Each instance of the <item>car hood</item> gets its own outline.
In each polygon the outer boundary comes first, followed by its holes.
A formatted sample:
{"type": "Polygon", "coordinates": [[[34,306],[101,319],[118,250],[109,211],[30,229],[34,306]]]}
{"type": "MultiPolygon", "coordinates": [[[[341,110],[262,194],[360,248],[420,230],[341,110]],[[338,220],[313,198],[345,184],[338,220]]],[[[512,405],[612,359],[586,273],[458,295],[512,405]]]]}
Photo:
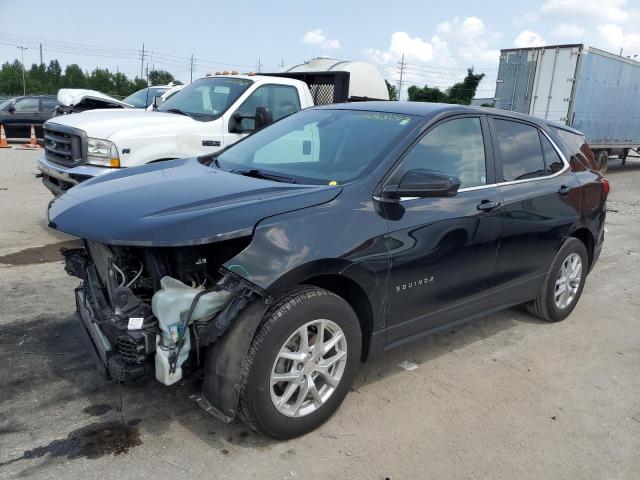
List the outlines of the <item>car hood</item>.
{"type": "Polygon", "coordinates": [[[114,98],[99,91],[83,89],[60,89],[57,96],[57,99],[60,104],[64,106],[81,106],[84,101],[88,100],[92,100],[96,103],[103,103],[107,107],[119,106],[125,108],[133,108],[133,106],[114,98]]]}
{"type": "Polygon", "coordinates": [[[84,112],[65,115],[55,117],[45,122],[45,126],[50,123],[76,128],[83,131],[90,137],[108,139],[118,132],[128,130],[139,133],[139,128],[143,125],[146,132],[161,129],[168,131],[183,131],[193,126],[196,121],[187,116],[178,114],[149,111],[142,109],[126,108],[128,109],[109,109],[89,110],[84,112]]]}
{"type": "Polygon", "coordinates": [[[107,244],[141,246],[179,246],[203,244],[252,234],[255,224],[267,217],[328,202],[341,192],[340,186],[297,185],[249,177],[209,167],[194,159],[183,159],[124,169],[100,176],[75,186],[52,203],[49,212],[49,226],[69,234],[107,244]]]}

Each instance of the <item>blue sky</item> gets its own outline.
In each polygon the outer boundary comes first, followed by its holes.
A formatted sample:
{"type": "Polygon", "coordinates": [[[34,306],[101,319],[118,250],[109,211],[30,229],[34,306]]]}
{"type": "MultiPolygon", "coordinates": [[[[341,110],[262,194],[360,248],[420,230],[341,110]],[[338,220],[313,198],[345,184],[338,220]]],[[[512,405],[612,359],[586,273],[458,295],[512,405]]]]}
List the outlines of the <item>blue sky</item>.
{"type": "Polygon", "coordinates": [[[553,0],[509,2],[491,1],[457,1],[439,2],[406,0],[402,2],[380,1],[357,2],[327,0],[320,2],[284,1],[205,2],[127,1],[113,0],[106,2],[70,0],[65,2],[0,0],[0,62],[19,57],[18,44],[29,46],[24,55],[26,65],[39,61],[38,43],[42,42],[45,62],[56,57],[62,64],[77,63],[86,69],[101,67],[119,70],[131,76],[140,73],[139,51],[145,41],[150,66],[169,70],[184,82],[189,80],[189,55],[194,54],[196,61],[195,77],[223,68],[255,69],[259,60],[264,71],[277,69],[280,63],[293,64],[318,56],[373,62],[390,81],[397,81],[397,62],[403,53],[408,65],[405,77],[410,84],[448,86],[463,77],[467,67],[472,66],[488,76],[479,89],[478,96],[493,96],[499,49],[517,46],[582,42],[617,53],[623,47],[625,55],[640,54],[640,0],[553,0]]]}

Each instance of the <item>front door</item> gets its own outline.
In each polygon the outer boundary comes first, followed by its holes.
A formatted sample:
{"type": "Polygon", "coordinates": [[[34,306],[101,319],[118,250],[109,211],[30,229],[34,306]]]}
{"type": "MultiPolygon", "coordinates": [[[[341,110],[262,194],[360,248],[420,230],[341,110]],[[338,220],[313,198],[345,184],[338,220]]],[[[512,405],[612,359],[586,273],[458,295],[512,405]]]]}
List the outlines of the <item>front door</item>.
{"type": "Polygon", "coordinates": [[[7,137],[12,138],[29,138],[31,125],[35,125],[41,121],[40,110],[40,102],[38,97],[28,97],[17,100],[12,106],[16,109],[6,117],[4,123],[7,137]]]}
{"type": "Polygon", "coordinates": [[[399,167],[404,171],[415,169],[431,170],[457,176],[461,182],[461,188],[455,196],[438,198],[405,198],[396,203],[384,202],[389,228],[390,269],[387,344],[397,343],[408,337],[416,336],[442,325],[474,314],[487,307],[489,300],[486,291],[492,286],[502,225],[501,196],[498,187],[494,185],[493,155],[487,123],[484,116],[463,116],[443,121],[431,128],[403,159],[399,167]]]}
{"type": "Polygon", "coordinates": [[[230,111],[227,123],[229,132],[226,138],[225,146],[231,145],[255,130],[255,120],[250,116],[254,116],[258,107],[265,107],[270,111],[274,122],[301,109],[298,92],[296,87],[288,85],[271,84],[267,84],[258,87],[247,97],[237,109],[230,111]],[[240,120],[236,120],[236,113],[244,117],[240,120]]]}

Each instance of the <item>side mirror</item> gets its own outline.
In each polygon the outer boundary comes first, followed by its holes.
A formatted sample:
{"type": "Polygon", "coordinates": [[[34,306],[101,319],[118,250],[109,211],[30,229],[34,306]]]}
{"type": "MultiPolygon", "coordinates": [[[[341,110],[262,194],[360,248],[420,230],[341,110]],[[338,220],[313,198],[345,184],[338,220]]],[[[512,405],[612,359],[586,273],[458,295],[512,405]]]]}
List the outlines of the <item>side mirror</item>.
{"type": "Polygon", "coordinates": [[[16,110],[15,105],[10,105],[7,109],[7,111],[11,114],[13,114],[15,111],[16,110]]]}
{"type": "Polygon", "coordinates": [[[398,185],[389,185],[383,188],[383,197],[396,200],[402,197],[418,197],[422,198],[433,197],[451,197],[456,195],[460,185],[460,180],[456,177],[447,174],[431,171],[419,169],[413,169],[406,172],[398,185]]]}
{"type": "Polygon", "coordinates": [[[153,99],[153,109],[157,109],[164,101],[163,97],[161,96],[155,96],[153,99]]]}
{"type": "Polygon", "coordinates": [[[255,119],[255,130],[258,130],[269,124],[273,122],[273,115],[267,107],[261,106],[256,108],[255,119]]]}

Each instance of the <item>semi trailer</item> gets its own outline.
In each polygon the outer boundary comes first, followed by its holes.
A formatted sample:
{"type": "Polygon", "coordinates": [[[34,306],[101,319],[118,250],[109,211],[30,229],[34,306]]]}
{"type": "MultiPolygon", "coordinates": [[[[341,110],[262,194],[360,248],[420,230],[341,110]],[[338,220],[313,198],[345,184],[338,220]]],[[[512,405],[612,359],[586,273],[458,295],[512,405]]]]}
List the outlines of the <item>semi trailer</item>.
{"type": "Polygon", "coordinates": [[[495,95],[495,107],[532,115],[569,126],[583,133],[588,144],[595,153],[599,169],[603,172],[607,170],[609,156],[618,156],[624,164],[631,151],[640,148],[640,63],[632,59],[580,44],[572,44],[501,50],[495,95]]]}

